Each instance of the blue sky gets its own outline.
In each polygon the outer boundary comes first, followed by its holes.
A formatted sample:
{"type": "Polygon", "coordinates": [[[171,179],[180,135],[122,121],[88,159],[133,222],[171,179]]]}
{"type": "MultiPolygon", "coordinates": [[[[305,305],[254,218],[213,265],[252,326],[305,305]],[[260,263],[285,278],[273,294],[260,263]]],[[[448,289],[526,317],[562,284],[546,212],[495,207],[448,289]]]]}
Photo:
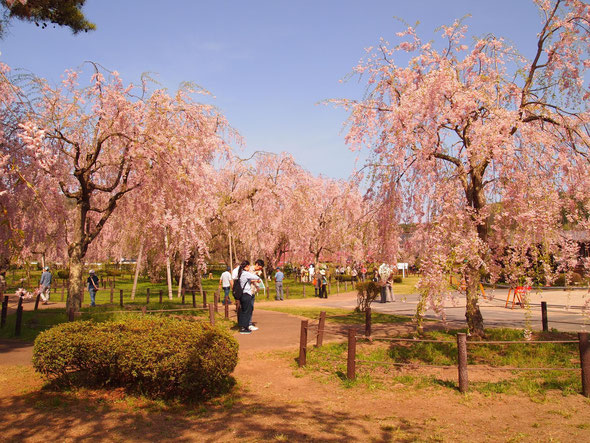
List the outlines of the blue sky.
{"type": "Polygon", "coordinates": [[[472,35],[494,34],[508,38],[526,55],[532,55],[540,20],[533,2],[529,0],[388,0],[341,1],[257,0],[162,1],[148,0],[87,0],[84,11],[89,20],[97,25],[97,31],[75,36],[67,29],[49,27],[43,30],[32,24],[14,22],[0,44],[0,60],[12,67],[25,69],[57,83],[64,70],[78,67],[86,60],[96,61],[109,69],[119,71],[126,82],[137,82],[143,72],[153,72],[162,85],[174,91],[182,81],[194,81],[215,95],[210,101],[218,107],[245,139],[246,145],[241,155],[246,156],[256,150],[293,153],[297,162],[313,173],[338,178],[347,178],[354,171],[356,155],[345,146],[343,127],[347,115],[343,110],[317,104],[324,100],[334,98],[361,98],[366,87],[355,79],[340,83],[364,55],[364,48],[378,44],[380,36],[392,41],[403,26],[396,17],[412,24],[420,20],[419,34],[426,40],[434,37],[434,29],[471,13],[466,22],[472,35]]]}

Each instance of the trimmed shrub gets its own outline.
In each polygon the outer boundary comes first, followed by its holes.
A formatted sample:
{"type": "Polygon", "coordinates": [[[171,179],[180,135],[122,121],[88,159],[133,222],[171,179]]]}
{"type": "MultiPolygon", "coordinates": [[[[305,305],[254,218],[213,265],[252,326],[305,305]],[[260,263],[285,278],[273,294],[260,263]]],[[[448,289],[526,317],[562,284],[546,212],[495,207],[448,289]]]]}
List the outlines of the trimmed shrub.
{"type": "Polygon", "coordinates": [[[378,283],[371,281],[361,282],[356,284],[357,296],[357,305],[356,310],[359,311],[364,312],[376,298],[380,295],[381,291],[381,287],[378,283]]]}
{"type": "Polygon", "coordinates": [[[58,270],[57,273],[58,278],[63,279],[69,279],[69,270],[58,270]]]}
{"type": "Polygon", "coordinates": [[[393,282],[396,283],[402,283],[403,279],[402,280],[402,276],[397,275],[393,277],[393,282]]]}
{"type": "MultiPolygon", "coordinates": [[[[571,285],[578,285],[583,282],[582,276],[578,273],[576,272],[572,272],[569,283],[571,285]]],[[[553,283],[554,286],[566,286],[567,281],[566,276],[566,274],[562,273],[557,278],[553,283]]]]}
{"type": "Polygon", "coordinates": [[[230,375],[236,366],[238,357],[238,343],[228,332],[201,322],[160,317],[143,317],[131,316],[122,320],[94,323],[90,321],[80,321],[62,324],[40,334],[35,341],[33,355],[33,364],[36,370],[47,378],[62,382],[86,385],[122,386],[128,389],[156,397],[179,397],[195,400],[201,400],[224,391],[232,382],[230,375]]]}

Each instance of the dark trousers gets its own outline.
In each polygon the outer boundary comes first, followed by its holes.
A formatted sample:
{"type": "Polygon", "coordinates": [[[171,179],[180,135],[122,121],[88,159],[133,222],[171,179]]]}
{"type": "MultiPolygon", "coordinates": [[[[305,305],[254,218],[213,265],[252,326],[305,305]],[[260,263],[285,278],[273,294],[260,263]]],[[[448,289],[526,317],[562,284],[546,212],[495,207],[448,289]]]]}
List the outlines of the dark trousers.
{"type": "Polygon", "coordinates": [[[322,285],[319,291],[319,297],[322,298],[327,298],[327,285],[322,285]]]}
{"type": "Polygon", "coordinates": [[[241,329],[248,329],[252,315],[253,306],[252,301],[252,297],[250,294],[244,293],[240,299],[240,309],[238,312],[238,324],[241,329]]]}

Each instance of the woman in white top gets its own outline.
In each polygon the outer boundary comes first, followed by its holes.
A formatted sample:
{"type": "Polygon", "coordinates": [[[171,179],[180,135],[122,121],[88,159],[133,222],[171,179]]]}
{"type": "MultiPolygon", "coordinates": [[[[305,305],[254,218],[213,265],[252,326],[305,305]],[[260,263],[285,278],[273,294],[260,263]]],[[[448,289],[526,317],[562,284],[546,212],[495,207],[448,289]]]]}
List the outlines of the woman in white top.
{"type": "Polygon", "coordinates": [[[242,295],[240,299],[240,309],[238,313],[238,324],[240,328],[240,334],[251,334],[250,326],[250,322],[252,314],[253,306],[252,300],[253,292],[252,282],[260,281],[260,279],[257,275],[250,272],[250,265],[249,261],[245,260],[240,265],[237,278],[238,281],[233,284],[239,284],[242,289],[242,295]]]}

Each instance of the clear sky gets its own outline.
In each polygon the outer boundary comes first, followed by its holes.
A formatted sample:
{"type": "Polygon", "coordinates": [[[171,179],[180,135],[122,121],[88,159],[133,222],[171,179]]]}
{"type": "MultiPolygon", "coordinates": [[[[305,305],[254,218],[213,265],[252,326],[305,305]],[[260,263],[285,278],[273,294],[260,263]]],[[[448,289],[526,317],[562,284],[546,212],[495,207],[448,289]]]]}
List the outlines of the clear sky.
{"type": "Polygon", "coordinates": [[[64,70],[78,67],[86,60],[98,62],[108,69],[118,71],[126,82],[138,82],[143,72],[154,72],[162,85],[174,91],[182,81],[194,81],[215,95],[212,100],[244,138],[246,143],[242,157],[256,150],[292,153],[297,162],[313,173],[338,178],[347,178],[354,169],[357,153],[353,153],[345,146],[343,127],[347,114],[342,110],[317,103],[330,98],[361,98],[366,87],[356,79],[341,82],[364,55],[364,48],[376,45],[381,37],[394,42],[395,33],[405,28],[395,17],[412,24],[419,20],[419,34],[426,40],[433,38],[435,28],[470,14],[466,21],[472,35],[494,34],[508,38],[526,55],[532,55],[540,20],[532,0],[314,0],[181,0],[171,1],[139,0],[87,0],[84,11],[88,19],[96,24],[97,31],[74,36],[68,29],[49,27],[43,30],[32,24],[15,21],[0,44],[0,60],[13,68],[21,68],[58,83],[64,70]]]}

